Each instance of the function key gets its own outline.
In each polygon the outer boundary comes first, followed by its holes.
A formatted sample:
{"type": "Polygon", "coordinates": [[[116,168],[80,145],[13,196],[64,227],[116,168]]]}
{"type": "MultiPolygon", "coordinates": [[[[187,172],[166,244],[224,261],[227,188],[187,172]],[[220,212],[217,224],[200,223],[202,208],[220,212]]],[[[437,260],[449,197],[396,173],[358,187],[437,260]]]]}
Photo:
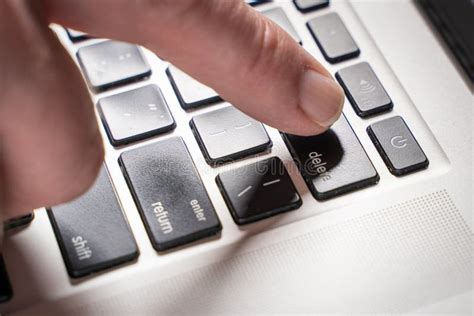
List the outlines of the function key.
{"type": "Polygon", "coordinates": [[[402,176],[428,167],[429,161],[403,119],[399,115],[370,125],[367,130],[370,137],[391,173],[397,176],[402,176]]]}
{"type": "Polygon", "coordinates": [[[84,194],[71,202],[56,206],[48,210],[48,214],[61,250],[70,277],[80,277],[130,261],[138,257],[138,249],[129,227],[114,191],[107,170],[103,167],[93,186],[84,194]]]}
{"type": "Polygon", "coordinates": [[[164,251],[220,233],[222,227],[204,186],[186,147],[182,139],[178,137],[168,139],[122,153],[119,160],[122,169],[154,248],[158,251],[164,251]]]}
{"type": "Polygon", "coordinates": [[[273,157],[268,159],[219,174],[216,180],[221,191],[234,219],[237,224],[245,224],[273,216],[300,207],[302,203],[299,195],[296,190],[292,181],[282,161],[278,157],[273,157]]]}
{"type": "Polygon", "coordinates": [[[357,114],[362,117],[367,117],[379,113],[389,111],[393,108],[393,103],[369,64],[366,62],[362,62],[339,70],[336,74],[336,78],[344,89],[349,100],[357,114]]]}
{"type": "Polygon", "coordinates": [[[307,23],[309,29],[326,60],[331,63],[335,63],[356,57],[360,54],[360,50],[337,13],[330,13],[321,16],[315,17],[307,23]]]}
{"type": "Polygon", "coordinates": [[[140,49],[137,45],[116,41],[108,40],[99,43],[79,48],[77,53],[78,61],[90,87],[96,90],[103,90],[115,86],[135,81],[151,75],[151,69],[144,57],[140,49]]]}
{"type": "Polygon", "coordinates": [[[329,4],[329,0],[293,0],[293,1],[295,5],[298,10],[304,13],[323,8],[328,6],[329,4]]]}
{"type": "Polygon", "coordinates": [[[314,197],[319,200],[324,200],[338,196],[342,194],[361,189],[378,182],[379,176],[355,134],[344,115],[343,114],[329,130],[322,134],[316,136],[304,137],[287,134],[283,134],[283,137],[299,167],[303,177],[314,197]]]}
{"type": "Polygon", "coordinates": [[[174,66],[171,65],[167,70],[167,74],[182,108],[185,110],[196,108],[218,102],[222,100],[213,89],[201,83],[174,66]]]}
{"type": "Polygon", "coordinates": [[[272,143],[263,125],[231,106],[230,106],[196,116],[191,120],[190,125],[201,148],[206,160],[209,164],[223,163],[241,158],[264,151],[272,147],[272,143]]]}
{"type": "Polygon", "coordinates": [[[115,146],[126,144],[135,141],[140,140],[170,131],[175,128],[176,124],[168,108],[165,100],[159,88],[153,84],[100,99],[98,103],[99,112],[111,143],[115,146]]]}

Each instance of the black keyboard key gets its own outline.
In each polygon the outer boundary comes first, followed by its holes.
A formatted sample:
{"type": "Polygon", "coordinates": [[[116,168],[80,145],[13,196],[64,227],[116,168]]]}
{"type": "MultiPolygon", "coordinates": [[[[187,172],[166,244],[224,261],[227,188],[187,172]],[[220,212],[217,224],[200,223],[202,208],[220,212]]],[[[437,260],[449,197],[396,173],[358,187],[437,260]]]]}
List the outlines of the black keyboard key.
{"type": "Polygon", "coordinates": [[[27,225],[32,222],[32,221],[34,217],[34,213],[30,213],[25,215],[9,219],[4,221],[3,225],[5,230],[13,229],[19,227],[27,225]]]}
{"type": "Polygon", "coordinates": [[[265,3],[271,2],[273,0],[245,0],[249,5],[254,6],[265,3]]]}
{"type": "Polygon", "coordinates": [[[190,125],[201,148],[206,160],[210,164],[220,164],[241,158],[264,151],[272,147],[272,143],[263,125],[231,106],[228,106],[215,111],[209,112],[196,116],[191,120],[190,125]]]}
{"type": "Polygon", "coordinates": [[[182,139],[177,137],[173,137],[156,143],[125,152],[120,156],[119,161],[132,194],[154,248],[159,251],[163,251],[189,243],[219,233],[222,227],[187,149],[182,139]]]}
{"type": "Polygon", "coordinates": [[[124,263],[138,257],[138,249],[129,227],[116,196],[105,167],[103,167],[94,185],[82,196],[71,202],[50,208],[48,213],[68,271],[71,277],[79,277],[124,263]]]}
{"type": "Polygon", "coordinates": [[[11,285],[6,269],[5,263],[3,258],[0,254],[0,303],[4,303],[8,301],[12,298],[13,294],[12,288],[11,285]]]}
{"type": "Polygon", "coordinates": [[[293,0],[293,1],[295,5],[298,10],[304,13],[323,8],[328,6],[329,4],[329,0],[293,0]]]}
{"type": "Polygon", "coordinates": [[[233,217],[234,221],[238,224],[245,224],[253,222],[279,214],[300,207],[302,202],[289,175],[288,174],[282,161],[278,157],[273,157],[268,159],[233,170],[227,171],[219,174],[216,180],[233,217]]]}
{"type": "Polygon", "coordinates": [[[65,28],[65,29],[70,40],[75,43],[75,42],[79,42],[84,40],[89,39],[89,37],[86,33],[78,31],[73,29],[65,28]]]}
{"type": "Polygon", "coordinates": [[[179,101],[181,106],[185,110],[187,110],[218,102],[222,100],[214,90],[194,79],[179,69],[171,65],[167,70],[167,74],[179,101]]]}
{"type": "Polygon", "coordinates": [[[362,117],[366,117],[383,112],[390,111],[393,107],[393,103],[372,69],[367,62],[363,62],[342,69],[336,73],[336,78],[344,89],[349,100],[357,114],[362,117]]]}
{"type": "Polygon", "coordinates": [[[288,17],[284,11],[281,7],[276,7],[271,9],[263,11],[262,14],[266,16],[266,17],[270,19],[278,25],[290,35],[299,43],[301,44],[302,43],[301,39],[293,26],[290,21],[288,17]]]}
{"type": "Polygon", "coordinates": [[[344,115],[342,115],[338,121],[327,131],[321,135],[306,137],[297,136],[283,133],[283,137],[291,152],[310,190],[315,198],[319,200],[325,200],[342,194],[360,189],[378,182],[379,176],[355,134],[344,115]]]}
{"type": "Polygon", "coordinates": [[[396,116],[370,125],[367,129],[369,135],[391,173],[397,176],[405,175],[428,167],[429,161],[406,124],[400,116],[396,116]]]}
{"type": "Polygon", "coordinates": [[[167,132],[175,128],[176,124],[168,108],[165,100],[159,88],[153,84],[140,88],[103,98],[99,100],[98,105],[99,112],[111,143],[115,146],[126,144],[135,141],[140,140],[163,133],[167,132]]]}
{"type": "Polygon", "coordinates": [[[356,57],[360,54],[360,50],[337,13],[331,13],[316,17],[306,23],[309,29],[326,60],[331,63],[335,63],[355,57],[356,57]]]}
{"type": "Polygon", "coordinates": [[[96,90],[103,90],[118,85],[128,83],[151,75],[151,69],[144,57],[139,47],[133,44],[109,40],[99,43],[83,47],[78,50],[77,55],[79,63],[90,87],[96,90]]]}

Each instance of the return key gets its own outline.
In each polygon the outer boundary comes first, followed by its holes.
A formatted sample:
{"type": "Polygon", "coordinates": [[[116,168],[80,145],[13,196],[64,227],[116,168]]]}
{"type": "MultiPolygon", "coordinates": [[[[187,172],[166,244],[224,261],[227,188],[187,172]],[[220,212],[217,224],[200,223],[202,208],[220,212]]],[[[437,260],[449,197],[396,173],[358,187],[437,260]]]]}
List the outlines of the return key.
{"type": "Polygon", "coordinates": [[[164,251],[219,233],[222,227],[187,149],[182,139],[178,137],[174,137],[122,153],[119,159],[123,172],[154,248],[158,251],[164,251]]]}

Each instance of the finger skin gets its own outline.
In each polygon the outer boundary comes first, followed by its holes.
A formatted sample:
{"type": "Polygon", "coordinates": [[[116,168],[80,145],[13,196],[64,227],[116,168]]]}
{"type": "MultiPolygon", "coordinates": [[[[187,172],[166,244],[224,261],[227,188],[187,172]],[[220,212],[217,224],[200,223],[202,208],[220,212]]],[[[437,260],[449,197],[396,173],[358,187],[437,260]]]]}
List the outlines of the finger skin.
{"type": "Polygon", "coordinates": [[[135,0],[46,0],[42,1],[4,0],[0,2],[0,36],[5,49],[0,50],[0,181],[1,207],[8,217],[15,216],[39,206],[52,205],[71,199],[84,191],[93,181],[101,164],[103,151],[90,99],[81,77],[73,62],[47,27],[50,20],[99,36],[138,43],[156,52],[202,82],[212,87],[224,98],[246,113],[267,124],[290,133],[305,135],[321,133],[339,116],[344,95],[324,68],[281,29],[239,0],[135,0]]]}
{"type": "Polygon", "coordinates": [[[249,115],[267,124],[283,131],[301,135],[317,134],[327,129],[340,115],[344,98],[342,91],[329,74],[317,61],[280,28],[240,0],[136,0],[48,0],[46,10],[50,20],[97,36],[138,43],[154,51],[200,81],[212,87],[225,99],[249,115]]]}
{"type": "Polygon", "coordinates": [[[5,218],[18,216],[38,207],[54,205],[69,200],[86,190],[94,180],[103,160],[103,149],[91,100],[80,74],[72,60],[48,27],[48,23],[41,16],[41,11],[31,5],[32,1],[4,0],[0,2],[0,35],[2,46],[9,48],[0,50],[0,170],[0,193],[3,198],[0,206],[5,218]]]}

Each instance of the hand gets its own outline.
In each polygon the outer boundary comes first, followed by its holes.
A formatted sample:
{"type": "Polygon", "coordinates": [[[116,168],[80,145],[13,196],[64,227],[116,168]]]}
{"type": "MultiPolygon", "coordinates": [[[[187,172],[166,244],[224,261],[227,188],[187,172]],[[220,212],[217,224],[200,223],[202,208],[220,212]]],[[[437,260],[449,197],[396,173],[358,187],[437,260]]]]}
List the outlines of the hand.
{"type": "Polygon", "coordinates": [[[320,64],[281,29],[240,0],[47,0],[39,1],[17,0],[0,0],[0,206],[5,218],[18,216],[37,207],[57,204],[71,199],[85,191],[94,180],[103,159],[103,148],[91,101],[81,76],[73,61],[48,26],[51,21],[101,37],[136,43],[146,47],[214,89],[225,99],[252,117],[280,130],[301,135],[311,135],[323,132],[339,117],[344,99],[342,90],[320,64]]]}

